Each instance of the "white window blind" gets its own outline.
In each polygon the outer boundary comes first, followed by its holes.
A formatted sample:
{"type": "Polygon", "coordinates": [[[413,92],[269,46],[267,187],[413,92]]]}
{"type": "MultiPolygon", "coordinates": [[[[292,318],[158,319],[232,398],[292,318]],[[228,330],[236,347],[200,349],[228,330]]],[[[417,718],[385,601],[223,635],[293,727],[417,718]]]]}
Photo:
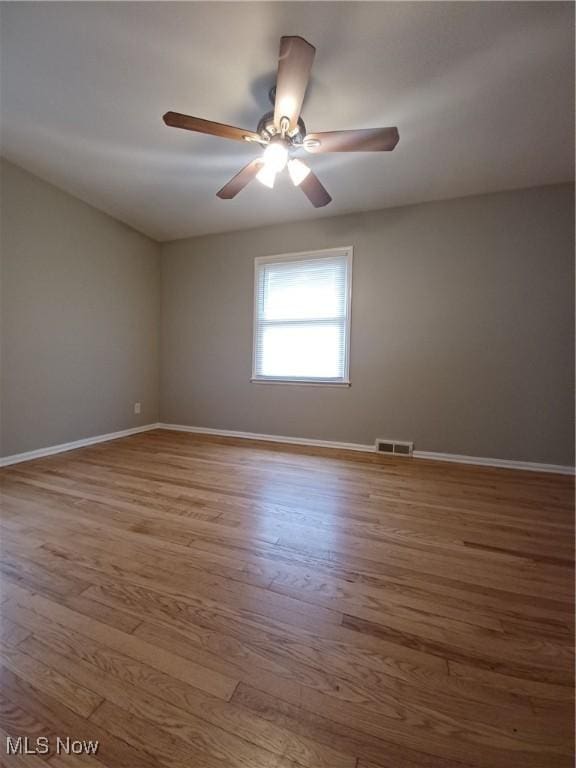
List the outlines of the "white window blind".
{"type": "Polygon", "coordinates": [[[253,380],[270,380],[333,383],[349,383],[349,339],[352,248],[337,250],[255,259],[255,306],[253,372],[253,380]]]}

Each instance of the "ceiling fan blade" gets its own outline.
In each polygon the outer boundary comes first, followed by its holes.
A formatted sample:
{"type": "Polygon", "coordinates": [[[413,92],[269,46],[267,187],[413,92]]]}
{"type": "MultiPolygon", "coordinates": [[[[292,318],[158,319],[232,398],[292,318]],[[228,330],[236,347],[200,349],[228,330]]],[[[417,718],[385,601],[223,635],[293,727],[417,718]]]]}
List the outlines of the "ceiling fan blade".
{"type": "Polygon", "coordinates": [[[297,126],[304,97],[308,83],[316,49],[303,38],[297,36],[281,37],[280,46],[275,98],[274,119],[275,126],[279,129],[281,118],[286,117],[289,121],[289,131],[294,130],[297,126]]]}
{"type": "Polygon", "coordinates": [[[219,198],[224,199],[232,199],[250,183],[256,176],[263,164],[262,160],[258,158],[252,161],[245,166],[223,187],[216,193],[219,198]]]}
{"type": "Polygon", "coordinates": [[[315,208],[324,206],[331,202],[332,198],[314,173],[311,170],[298,187],[304,192],[315,208]]]}
{"type": "Polygon", "coordinates": [[[307,134],[304,140],[304,148],[311,153],[373,151],[392,151],[400,139],[397,127],[388,127],[386,128],[377,128],[314,133],[307,134]],[[305,145],[310,141],[310,146],[305,145]],[[316,142],[320,143],[314,146],[316,142]]]}
{"type": "Polygon", "coordinates": [[[261,137],[255,132],[228,125],[206,120],[199,118],[169,111],[163,116],[163,120],[166,125],[187,130],[216,136],[224,138],[242,141],[244,140],[261,141],[261,137]]]}

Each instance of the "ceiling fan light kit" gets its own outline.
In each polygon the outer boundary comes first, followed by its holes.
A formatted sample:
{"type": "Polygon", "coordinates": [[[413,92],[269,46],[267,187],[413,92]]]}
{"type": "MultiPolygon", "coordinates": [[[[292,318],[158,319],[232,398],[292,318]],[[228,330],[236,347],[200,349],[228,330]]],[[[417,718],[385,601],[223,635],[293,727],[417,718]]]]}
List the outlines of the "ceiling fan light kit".
{"type": "Polygon", "coordinates": [[[332,198],[308,165],[293,155],[303,150],[310,154],[333,152],[392,151],[400,138],[396,127],[325,132],[308,134],[300,114],[315,54],[315,48],[300,36],[281,37],[276,85],[269,94],[275,110],[261,117],[255,132],[174,112],[167,112],[163,118],[166,125],[192,131],[250,143],[264,148],[263,156],[246,164],[216,195],[222,199],[232,199],[255,178],[270,189],[274,187],[276,176],[286,168],[294,185],[303,191],[315,208],[327,205],[332,198]]]}

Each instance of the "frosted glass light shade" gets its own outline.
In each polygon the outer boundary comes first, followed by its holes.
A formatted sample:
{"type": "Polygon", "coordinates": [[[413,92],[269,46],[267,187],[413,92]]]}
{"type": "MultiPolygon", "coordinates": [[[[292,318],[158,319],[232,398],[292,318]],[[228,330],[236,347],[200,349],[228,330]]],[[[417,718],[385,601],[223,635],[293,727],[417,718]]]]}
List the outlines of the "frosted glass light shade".
{"type": "Polygon", "coordinates": [[[278,141],[274,141],[269,144],[264,151],[263,155],[263,159],[266,166],[272,169],[276,172],[282,171],[286,165],[288,157],[288,150],[284,143],[278,141]]]}
{"type": "Polygon", "coordinates": [[[276,172],[274,169],[265,164],[262,167],[256,176],[257,179],[264,185],[271,189],[274,187],[276,172]]]}
{"type": "Polygon", "coordinates": [[[291,180],[295,186],[299,186],[302,182],[309,174],[311,169],[303,162],[297,159],[292,159],[288,161],[288,169],[291,180]]]}

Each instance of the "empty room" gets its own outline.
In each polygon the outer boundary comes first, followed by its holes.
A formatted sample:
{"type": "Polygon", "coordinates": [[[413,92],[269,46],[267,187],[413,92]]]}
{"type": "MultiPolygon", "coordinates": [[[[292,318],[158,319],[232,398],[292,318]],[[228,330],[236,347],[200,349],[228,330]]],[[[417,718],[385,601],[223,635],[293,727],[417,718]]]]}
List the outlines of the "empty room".
{"type": "Polygon", "coordinates": [[[574,3],[564,2],[15,2],[0,3],[0,766],[31,768],[570,768],[574,767],[574,3]]]}

